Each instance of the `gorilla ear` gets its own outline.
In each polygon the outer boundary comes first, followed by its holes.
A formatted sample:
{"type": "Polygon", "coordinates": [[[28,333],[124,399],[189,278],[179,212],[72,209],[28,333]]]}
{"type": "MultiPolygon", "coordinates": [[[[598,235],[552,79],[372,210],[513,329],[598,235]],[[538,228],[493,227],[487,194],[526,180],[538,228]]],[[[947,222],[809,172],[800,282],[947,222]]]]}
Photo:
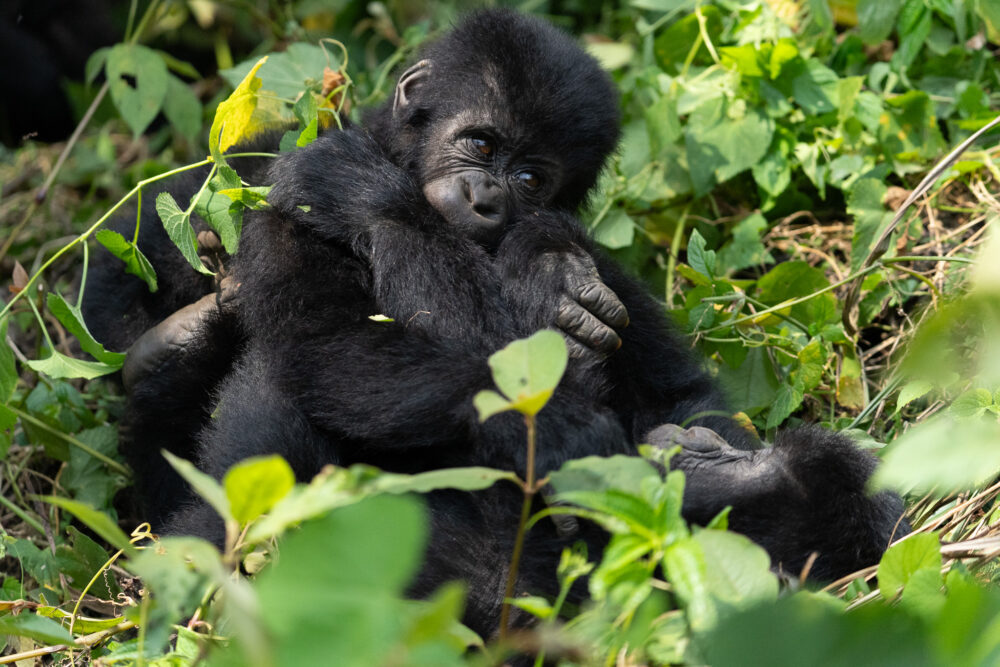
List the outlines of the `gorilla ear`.
{"type": "Polygon", "coordinates": [[[399,78],[396,86],[393,107],[393,113],[395,114],[404,109],[410,104],[416,91],[430,76],[432,67],[432,61],[424,59],[416,63],[406,70],[399,78]]]}

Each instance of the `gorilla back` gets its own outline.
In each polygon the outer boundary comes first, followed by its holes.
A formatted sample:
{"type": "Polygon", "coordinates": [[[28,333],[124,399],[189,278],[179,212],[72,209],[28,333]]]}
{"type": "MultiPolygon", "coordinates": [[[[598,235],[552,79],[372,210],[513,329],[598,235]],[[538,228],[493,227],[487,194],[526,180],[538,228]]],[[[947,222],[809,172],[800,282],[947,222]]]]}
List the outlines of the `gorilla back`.
{"type": "MultiPolygon", "coordinates": [[[[223,526],[208,505],[190,495],[157,454],[161,447],[193,459],[216,478],[244,457],[278,452],[304,480],[325,464],[365,462],[402,473],[473,464],[524,471],[524,424],[510,413],[479,423],[471,398],[491,385],[487,356],[512,340],[549,326],[564,333],[572,349],[565,378],[537,420],[540,476],[570,459],[588,455],[635,454],[636,443],[683,446],[673,463],[688,474],[683,513],[690,521],[705,521],[731,505],[730,526],[766,547],[775,565],[795,573],[818,551],[812,574],[835,577],[876,561],[897,529],[903,506],[895,495],[864,493],[875,460],[842,436],[813,428],[781,433],[772,448],[763,448],[746,430],[717,414],[727,409],[720,393],[666,319],[663,307],[597,249],[573,214],[590,190],[617,138],[616,94],[607,76],[571,39],[538,20],[503,10],[475,13],[430,47],[400,76],[393,99],[370,115],[363,126],[325,134],[307,147],[276,158],[268,173],[270,207],[248,219],[234,269],[239,295],[220,309],[212,296],[154,326],[137,344],[123,436],[151,517],[169,531],[198,534],[220,542],[223,526]]],[[[521,503],[518,490],[498,487],[479,494],[439,493],[429,495],[433,537],[413,594],[423,595],[448,578],[470,581],[466,622],[485,636],[496,630],[503,593],[503,582],[521,503]]],[[[567,539],[544,521],[529,534],[517,591],[554,592],[555,567],[562,545],[582,538],[598,548],[603,537],[592,525],[567,539]]]]}

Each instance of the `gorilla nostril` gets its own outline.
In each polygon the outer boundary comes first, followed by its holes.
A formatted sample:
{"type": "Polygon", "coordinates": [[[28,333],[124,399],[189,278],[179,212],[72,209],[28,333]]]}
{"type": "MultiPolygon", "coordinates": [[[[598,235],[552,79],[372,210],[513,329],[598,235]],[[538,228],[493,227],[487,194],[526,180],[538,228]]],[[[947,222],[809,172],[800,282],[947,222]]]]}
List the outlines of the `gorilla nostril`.
{"type": "Polygon", "coordinates": [[[473,204],[472,208],[475,213],[485,218],[493,220],[498,218],[501,216],[502,212],[499,207],[489,202],[479,202],[473,204]]]}

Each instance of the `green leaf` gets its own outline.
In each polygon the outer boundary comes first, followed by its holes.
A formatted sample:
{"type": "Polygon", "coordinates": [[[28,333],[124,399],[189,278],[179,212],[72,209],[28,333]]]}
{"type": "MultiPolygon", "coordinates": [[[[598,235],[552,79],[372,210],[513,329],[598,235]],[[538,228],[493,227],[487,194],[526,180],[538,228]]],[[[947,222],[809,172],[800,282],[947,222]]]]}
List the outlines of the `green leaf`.
{"type": "Polygon", "coordinates": [[[338,509],[288,535],[281,545],[281,559],[259,575],[255,583],[261,615],[274,642],[275,658],[272,664],[297,665],[328,665],[332,655],[343,665],[380,665],[389,663],[394,646],[406,636],[406,603],[399,598],[419,566],[426,537],[426,520],[420,504],[413,497],[377,496],[354,505],[338,509]],[[330,619],[339,619],[331,626],[330,619]]]}
{"type": "Polygon", "coordinates": [[[857,11],[859,33],[862,39],[866,44],[874,46],[888,38],[892,31],[897,16],[903,4],[903,0],[858,0],[857,11]]]}
{"type": "Polygon", "coordinates": [[[550,473],[549,482],[557,494],[573,491],[593,491],[597,492],[612,489],[637,492],[643,479],[651,478],[660,479],[660,473],[646,460],[633,456],[616,455],[609,457],[590,456],[565,462],[559,470],[550,473]]]}
{"type": "MultiPolygon", "coordinates": [[[[512,402],[511,408],[526,415],[535,415],[543,408],[563,375],[568,361],[567,347],[562,335],[552,330],[542,330],[525,339],[516,340],[490,356],[488,361],[495,383],[505,397],[512,402]]],[[[490,401],[491,407],[496,407],[496,399],[479,399],[490,401]]]]}
{"type": "Polygon", "coordinates": [[[482,467],[463,467],[436,470],[410,475],[387,473],[380,474],[366,486],[366,490],[375,493],[390,493],[394,494],[411,493],[425,493],[444,488],[472,491],[488,488],[498,481],[505,480],[517,483],[519,478],[513,472],[482,467]]]}
{"type": "MultiPolygon", "coordinates": [[[[316,86],[322,82],[324,68],[339,69],[339,63],[332,52],[329,57],[325,51],[315,44],[303,42],[294,42],[283,52],[270,54],[266,62],[255,73],[260,81],[260,89],[274,93],[276,96],[294,100],[304,89],[316,86]]],[[[238,86],[259,61],[255,58],[250,58],[229,69],[221,70],[220,74],[234,87],[238,86]]]]}
{"type": "Polygon", "coordinates": [[[925,380],[914,380],[903,385],[897,398],[897,403],[896,412],[911,402],[929,393],[933,388],[933,384],[925,380]]]}
{"type": "Polygon", "coordinates": [[[951,491],[964,490],[978,486],[1000,473],[1000,424],[981,420],[957,419],[946,413],[912,427],[887,448],[882,463],[873,475],[872,483],[875,488],[890,488],[905,492],[945,494],[951,491]]]}
{"type": "MultiPolygon", "coordinates": [[[[115,493],[124,483],[122,475],[109,471],[106,463],[78,446],[69,448],[69,459],[62,475],[61,482],[64,488],[71,493],[74,499],[98,509],[109,509],[115,493]]],[[[91,449],[112,459],[116,459],[118,450],[118,432],[115,426],[106,424],[83,430],[76,434],[76,438],[91,449]]]]}
{"type": "Polygon", "coordinates": [[[60,295],[56,293],[48,293],[47,298],[47,305],[50,311],[66,329],[70,333],[78,339],[81,348],[99,361],[106,364],[121,367],[126,354],[108,351],[98,342],[93,337],[83,320],[82,314],[79,308],[71,305],[60,295]]]}
{"type": "Polygon", "coordinates": [[[993,396],[989,390],[982,388],[977,388],[964,393],[955,399],[950,407],[950,412],[958,418],[967,419],[973,419],[982,417],[986,412],[990,408],[994,405],[993,396]]]}
{"type": "Polygon", "coordinates": [[[192,463],[173,454],[163,449],[162,454],[181,477],[190,484],[194,491],[211,505],[221,517],[227,521],[234,519],[230,506],[229,498],[221,485],[213,478],[197,469],[192,463]]]}
{"type": "Polygon", "coordinates": [[[202,274],[213,275],[202,263],[198,255],[195,234],[190,222],[190,213],[181,210],[172,196],[169,192],[160,192],[156,199],[156,210],[170,239],[174,243],[191,266],[202,274]]]}
{"type": "Polygon", "coordinates": [[[688,621],[692,629],[697,633],[705,632],[716,625],[719,615],[710,591],[708,568],[703,549],[700,543],[692,537],[688,537],[671,544],[665,551],[663,560],[668,579],[673,586],[687,615],[688,621]]]}
{"type": "Polygon", "coordinates": [[[154,119],[162,108],[168,89],[168,71],[163,61],[152,49],[136,44],[117,44],[111,48],[107,55],[106,72],[110,87],[111,97],[115,105],[135,136],[140,135],[154,119]]]}
{"type": "Polygon", "coordinates": [[[889,548],[881,559],[877,572],[879,589],[886,600],[893,600],[899,592],[916,572],[925,569],[933,570],[940,580],[942,563],[939,535],[935,532],[912,535],[889,548]]]}
{"type": "Polygon", "coordinates": [[[66,498],[54,496],[39,496],[40,500],[57,506],[69,512],[107,542],[116,548],[131,554],[134,549],[125,534],[109,516],[95,509],[84,503],[66,498]]]}
{"type": "Polygon", "coordinates": [[[234,202],[238,203],[242,206],[255,210],[261,210],[268,206],[266,198],[272,188],[269,186],[250,186],[246,187],[240,187],[223,189],[218,192],[227,197],[234,202]]]}
{"type": "Polygon", "coordinates": [[[718,252],[718,263],[722,269],[729,271],[736,271],[748,267],[774,263],[774,259],[761,240],[761,236],[768,228],[768,224],[765,218],[759,213],[754,213],[737,224],[733,229],[732,240],[725,244],[718,252]]]}
{"type": "Polygon", "coordinates": [[[155,272],[150,262],[133,242],[126,239],[119,233],[109,229],[102,229],[96,233],[96,239],[111,253],[126,264],[126,273],[137,276],[145,282],[151,292],[156,292],[158,288],[155,272]]]}
{"type": "Polygon", "coordinates": [[[771,429],[778,426],[800,406],[804,397],[802,390],[783,382],[779,387],[775,398],[767,417],[766,428],[771,429]]]}
{"type": "Polygon", "coordinates": [[[592,230],[594,240],[606,247],[612,249],[624,248],[632,245],[635,237],[636,224],[626,212],[623,206],[617,206],[613,205],[605,216],[592,230]]]}
{"type": "Polygon", "coordinates": [[[909,67],[914,61],[930,35],[932,26],[932,10],[926,5],[924,0],[905,0],[903,7],[899,14],[897,29],[899,36],[899,44],[890,61],[897,69],[909,67]]]}
{"type": "Polygon", "coordinates": [[[202,127],[202,105],[190,87],[173,75],[169,75],[167,93],[163,107],[164,114],[179,133],[191,141],[195,141],[202,127]]]}
{"type": "Polygon", "coordinates": [[[110,48],[111,47],[102,47],[93,52],[88,58],[85,67],[85,81],[89,87],[104,68],[110,48]]]}
{"type": "MultiPolygon", "coordinates": [[[[701,39],[698,17],[693,13],[678,20],[657,35],[653,48],[657,63],[667,72],[671,74],[679,73],[695,43],[701,39]]],[[[706,23],[706,31],[708,35],[717,36],[723,32],[721,11],[715,5],[704,5],[699,8],[706,23]]],[[[700,43],[692,62],[706,65],[712,63],[712,57],[704,43],[700,43]]]]}
{"type": "Polygon", "coordinates": [[[499,413],[511,410],[513,409],[513,403],[505,399],[497,392],[490,390],[481,390],[473,397],[473,404],[479,417],[480,422],[484,422],[491,417],[499,413]]]}
{"type": "Polygon", "coordinates": [[[540,619],[544,620],[552,617],[554,610],[550,602],[545,598],[537,596],[524,596],[510,599],[510,603],[514,606],[527,612],[540,619]]]}
{"type": "Polygon", "coordinates": [[[743,535],[717,530],[700,530],[692,537],[701,547],[706,566],[706,585],[713,598],[728,610],[743,609],[765,602],[772,602],[778,598],[778,579],[771,571],[771,561],[766,551],[743,535]]]}
{"type": "Polygon", "coordinates": [[[6,404],[13,394],[19,378],[13,353],[6,340],[9,318],[8,316],[4,316],[0,323],[0,405],[6,404]]]}
{"type": "Polygon", "coordinates": [[[706,249],[706,241],[699,232],[695,228],[690,236],[687,248],[687,256],[688,264],[694,269],[703,275],[712,278],[715,276],[716,268],[716,251],[706,249]]]}
{"type": "Polygon", "coordinates": [[[723,182],[757,164],[766,154],[771,144],[774,131],[774,121],[757,108],[746,108],[745,103],[731,104],[721,97],[702,102],[690,115],[685,132],[688,162],[696,194],[706,194],[716,182],[723,182]]]}
{"type": "Polygon", "coordinates": [[[44,359],[29,361],[25,364],[37,372],[43,373],[52,379],[65,378],[77,378],[92,379],[115,372],[120,368],[121,364],[111,365],[105,363],[80,360],[65,355],[53,350],[50,355],[44,359]]]}
{"type": "Polygon", "coordinates": [[[233,254],[237,253],[242,224],[243,206],[234,204],[234,200],[223,192],[242,188],[242,183],[236,171],[227,165],[221,165],[195,204],[195,211],[219,236],[221,242],[228,253],[233,254]]]}
{"type": "Polygon", "coordinates": [[[23,612],[15,616],[11,615],[0,616],[0,635],[8,635],[25,637],[46,645],[59,645],[63,644],[75,646],[75,640],[66,628],[51,619],[28,612],[23,612]]]}
{"type": "Polygon", "coordinates": [[[287,461],[279,455],[249,458],[236,464],[227,471],[223,479],[223,484],[232,516],[241,524],[246,524],[267,512],[292,489],[295,483],[294,473],[287,461]]]}

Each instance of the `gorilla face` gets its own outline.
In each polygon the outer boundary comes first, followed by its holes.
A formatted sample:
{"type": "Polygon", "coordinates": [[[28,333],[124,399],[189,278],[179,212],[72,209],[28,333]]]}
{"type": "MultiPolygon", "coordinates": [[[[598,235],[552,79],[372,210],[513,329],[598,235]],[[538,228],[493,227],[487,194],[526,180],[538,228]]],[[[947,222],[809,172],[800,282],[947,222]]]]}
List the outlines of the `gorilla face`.
{"type": "Polygon", "coordinates": [[[423,60],[404,72],[397,85],[393,111],[399,122],[408,123],[417,134],[412,140],[418,146],[415,165],[425,199],[459,232],[487,247],[494,247],[512,219],[526,212],[555,207],[557,195],[564,191],[566,167],[560,157],[525,128],[531,126],[506,106],[505,101],[480,80],[472,83],[463,94],[468,101],[459,113],[427,118],[426,110],[441,107],[440,93],[427,83],[434,74],[433,61],[423,60]]]}

